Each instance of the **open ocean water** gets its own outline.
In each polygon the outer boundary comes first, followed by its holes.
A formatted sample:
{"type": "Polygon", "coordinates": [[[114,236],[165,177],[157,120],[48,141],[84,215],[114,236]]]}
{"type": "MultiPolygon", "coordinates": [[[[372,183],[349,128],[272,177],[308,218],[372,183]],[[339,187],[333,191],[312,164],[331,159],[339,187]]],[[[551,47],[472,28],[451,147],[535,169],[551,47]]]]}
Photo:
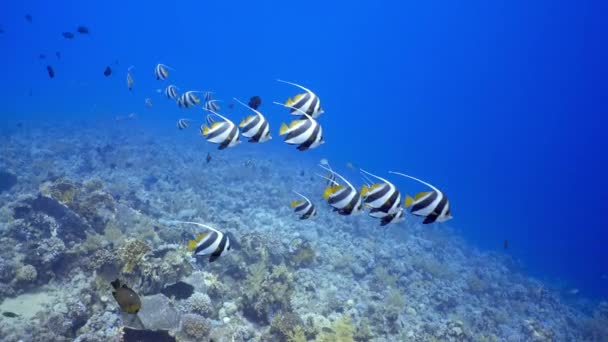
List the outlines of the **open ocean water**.
{"type": "Polygon", "coordinates": [[[607,4],[592,1],[346,2],[204,1],[154,2],[7,1],[0,13],[0,341],[601,341],[608,341],[608,271],[606,114],[607,4]]]}

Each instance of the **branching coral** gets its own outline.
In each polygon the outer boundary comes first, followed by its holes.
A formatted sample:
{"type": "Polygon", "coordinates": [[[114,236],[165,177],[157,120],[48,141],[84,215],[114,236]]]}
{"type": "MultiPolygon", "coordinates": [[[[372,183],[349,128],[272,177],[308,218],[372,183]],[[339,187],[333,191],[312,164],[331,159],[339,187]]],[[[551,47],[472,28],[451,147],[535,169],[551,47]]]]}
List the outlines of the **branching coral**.
{"type": "Polygon", "coordinates": [[[244,283],[244,311],[248,316],[265,323],[269,323],[269,315],[282,309],[284,310],[290,308],[290,301],[293,290],[293,276],[284,264],[274,266],[271,273],[269,273],[264,263],[259,263],[252,266],[250,273],[244,283]]]}
{"type": "Polygon", "coordinates": [[[134,239],[130,239],[118,250],[119,257],[123,264],[122,272],[126,273],[130,273],[134,271],[135,266],[139,263],[143,256],[145,254],[151,250],[149,246],[143,242],[139,240],[134,239]]]}

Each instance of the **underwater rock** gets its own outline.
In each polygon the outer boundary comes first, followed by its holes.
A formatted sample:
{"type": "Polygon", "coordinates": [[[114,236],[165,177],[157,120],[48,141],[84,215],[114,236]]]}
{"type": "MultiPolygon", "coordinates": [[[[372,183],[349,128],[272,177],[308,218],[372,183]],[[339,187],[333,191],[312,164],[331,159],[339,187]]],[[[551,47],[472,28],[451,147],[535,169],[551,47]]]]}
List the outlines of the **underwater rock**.
{"type": "Polygon", "coordinates": [[[155,295],[147,296],[141,298],[142,302],[141,308],[138,314],[142,324],[147,329],[158,329],[169,330],[176,329],[179,324],[179,315],[168,298],[160,293],[155,295]]]}
{"type": "Polygon", "coordinates": [[[4,170],[0,170],[0,193],[10,190],[13,186],[17,184],[17,176],[12,173],[9,172],[4,170]]]}
{"type": "Polygon", "coordinates": [[[308,267],[312,266],[315,261],[316,253],[311,243],[308,241],[300,239],[296,239],[291,242],[292,251],[288,257],[288,263],[293,267],[297,269],[299,268],[308,267]]]}
{"type": "Polygon", "coordinates": [[[24,221],[10,233],[16,239],[32,241],[38,241],[55,235],[66,243],[81,241],[86,238],[86,232],[91,229],[87,222],[67,207],[56,200],[50,197],[39,194],[36,198],[29,197],[15,204],[13,208],[13,215],[15,219],[21,219],[24,221]]]}
{"type": "Polygon", "coordinates": [[[123,332],[121,341],[126,342],[174,342],[176,341],[175,337],[171,336],[167,330],[156,330],[134,329],[126,327],[121,331],[123,332]]]}
{"type": "Polygon", "coordinates": [[[180,300],[189,298],[194,292],[194,288],[193,286],[182,281],[180,281],[174,284],[166,285],[160,292],[169,298],[174,298],[180,300]]]}

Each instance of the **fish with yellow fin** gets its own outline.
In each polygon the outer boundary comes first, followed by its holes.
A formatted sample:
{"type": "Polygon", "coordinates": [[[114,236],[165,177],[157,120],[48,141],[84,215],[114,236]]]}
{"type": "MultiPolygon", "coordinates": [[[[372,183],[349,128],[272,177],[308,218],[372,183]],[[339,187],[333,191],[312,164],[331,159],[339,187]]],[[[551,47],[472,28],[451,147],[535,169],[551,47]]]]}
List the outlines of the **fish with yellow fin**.
{"type": "Polygon", "coordinates": [[[269,123],[268,122],[261,112],[245,104],[236,98],[232,98],[237,102],[255,113],[255,115],[250,115],[241,121],[238,127],[242,130],[241,134],[249,139],[248,141],[253,143],[260,142],[265,142],[271,139],[269,123]]]}
{"type": "Polygon", "coordinates": [[[292,191],[296,194],[302,198],[302,200],[295,200],[290,203],[290,206],[299,217],[302,220],[308,219],[314,217],[317,213],[316,208],[309,198],[299,193],[300,192],[292,191]]]}
{"type": "MultiPolygon", "coordinates": [[[[280,128],[279,135],[286,135],[284,140],[287,144],[296,145],[298,150],[303,151],[317,147],[324,143],[323,132],[321,125],[313,118],[304,112],[300,111],[302,118],[292,121],[289,126],[284,122],[280,128]]],[[[273,103],[283,106],[287,106],[277,102],[273,103]]]]}
{"type": "Polygon", "coordinates": [[[133,314],[137,314],[141,307],[141,300],[139,296],[135,291],[130,288],[125,284],[121,284],[120,280],[117,279],[113,281],[112,280],[111,284],[114,290],[112,293],[113,296],[119,305],[121,310],[128,313],[133,314]]]}
{"type": "Polygon", "coordinates": [[[222,150],[240,144],[239,135],[240,135],[238,127],[231,121],[218,113],[212,111],[208,111],[211,113],[224,120],[225,121],[215,121],[211,126],[205,125],[201,125],[201,133],[205,138],[208,141],[212,143],[219,144],[218,149],[222,150]]]}
{"type": "Polygon", "coordinates": [[[295,115],[301,115],[300,111],[309,115],[314,119],[324,113],[318,96],[310,90],[298,84],[291,82],[285,81],[278,79],[277,81],[295,86],[303,90],[305,92],[288,99],[285,103],[285,107],[291,108],[290,114],[295,115]]]}
{"type": "Polygon", "coordinates": [[[202,224],[194,222],[188,222],[184,221],[184,223],[194,224],[207,229],[208,231],[201,233],[194,239],[189,241],[187,249],[197,256],[205,256],[209,255],[209,262],[213,262],[223,255],[226,251],[230,250],[230,240],[227,235],[212,227],[202,224]]]}
{"type": "MultiPolygon", "coordinates": [[[[323,196],[327,201],[329,205],[333,207],[333,209],[341,215],[353,215],[361,213],[363,209],[362,199],[361,195],[353,185],[346,179],[336,172],[320,164],[320,167],[329,172],[334,174],[344,182],[346,186],[336,183],[332,186],[328,186],[325,190],[323,196]]],[[[321,175],[317,175],[327,180],[331,179],[321,175]]]]}
{"type": "Polygon", "coordinates": [[[365,206],[370,209],[369,216],[376,218],[382,218],[394,214],[398,212],[401,204],[401,195],[398,189],[392,183],[385,179],[361,169],[360,171],[364,174],[375,178],[381,181],[381,182],[363,186],[361,190],[361,195],[364,199],[365,206]]]}
{"type": "Polygon", "coordinates": [[[417,193],[413,198],[408,195],[405,200],[405,207],[410,208],[410,212],[414,215],[424,217],[423,224],[429,224],[435,222],[444,222],[452,219],[449,200],[441,191],[432,185],[419,179],[399,172],[389,171],[389,173],[396,174],[419,182],[431,188],[433,190],[431,191],[417,193]]]}

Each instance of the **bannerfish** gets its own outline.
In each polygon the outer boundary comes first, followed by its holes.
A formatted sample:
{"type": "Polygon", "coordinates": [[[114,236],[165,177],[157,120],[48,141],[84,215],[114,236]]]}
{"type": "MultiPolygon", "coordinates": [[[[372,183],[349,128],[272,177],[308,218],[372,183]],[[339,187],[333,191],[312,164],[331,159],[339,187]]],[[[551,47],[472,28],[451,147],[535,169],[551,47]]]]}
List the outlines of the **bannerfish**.
{"type": "MultiPolygon", "coordinates": [[[[323,193],[323,198],[327,200],[328,204],[333,207],[334,211],[336,211],[341,215],[353,215],[361,213],[363,209],[362,199],[360,194],[355,187],[342,176],[336,172],[322,165],[318,165],[327,171],[333,173],[344,182],[346,186],[340,184],[332,186],[328,186],[323,193]]],[[[327,177],[321,176],[323,178],[327,177]]]]}
{"type": "Polygon", "coordinates": [[[47,69],[48,75],[51,79],[54,78],[55,74],[53,67],[51,65],[47,65],[47,69]]]}
{"type": "Polygon", "coordinates": [[[398,223],[404,220],[405,216],[405,212],[404,208],[400,207],[399,207],[397,211],[398,212],[393,213],[381,218],[380,224],[381,226],[385,226],[389,224],[393,224],[398,223]]]}
{"type": "Polygon", "coordinates": [[[432,185],[419,179],[399,172],[389,171],[389,173],[396,174],[419,182],[431,188],[434,191],[418,193],[414,198],[406,195],[405,207],[410,208],[410,212],[414,215],[418,216],[425,217],[423,224],[429,224],[435,222],[444,222],[452,219],[450,204],[447,197],[440,191],[432,185]]]}
{"type": "Polygon", "coordinates": [[[76,36],[73,33],[69,32],[63,32],[62,35],[65,39],[72,39],[76,36]]]}
{"type": "Polygon", "coordinates": [[[183,94],[177,99],[177,103],[180,108],[189,108],[199,103],[200,103],[200,99],[195,95],[198,91],[188,91],[183,94]]]}
{"type": "Polygon", "coordinates": [[[167,69],[171,69],[171,68],[163,64],[159,64],[161,63],[157,64],[154,70],[154,74],[155,74],[157,80],[165,80],[169,75],[169,73],[167,69]]]}
{"type": "Polygon", "coordinates": [[[127,85],[129,90],[131,91],[134,85],[134,80],[132,76],[131,71],[134,67],[135,66],[131,66],[128,68],[127,75],[127,85]]]}
{"type": "Polygon", "coordinates": [[[254,96],[250,98],[248,105],[251,108],[255,110],[257,110],[259,106],[260,106],[262,102],[260,97],[258,96],[254,96]]]}
{"type": "Polygon", "coordinates": [[[108,77],[112,74],[112,70],[110,66],[107,66],[104,71],[104,73],[103,71],[104,76],[108,77]]]}
{"type": "Polygon", "coordinates": [[[177,128],[181,130],[185,129],[189,127],[189,124],[190,120],[188,119],[178,119],[177,124],[177,128]]]}
{"type": "Polygon", "coordinates": [[[29,22],[30,23],[31,23],[33,19],[31,15],[30,14],[26,14],[25,16],[25,20],[29,22]]]}
{"type": "Polygon", "coordinates": [[[150,98],[146,98],[144,101],[144,103],[147,108],[151,108],[153,107],[152,100],[150,98]]]}
{"type": "Polygon", "coordinates": [[[213,99],[212,100],[208,100],[204,102],[203,107],[204,110],[208,111],[212,111],[217,112],[220,110],[220,106],[216,103],[220,101],[221,100],[217,100],[213,99]]]}
{"type": "Polygon", "coordinates": [[[113,296],[119,305],[121,310],[128,313],[133,314],[137,314],[141,307],[141,301],[139,295],[125,284],[121,284],[120,280],[117,279],[113,281],[112,280],[111,284],[114,290],[112,293],[113,296]]]}
{"type": "Polygon", "coordinates": [[[177,88],[175,85],[170,85],[166,87],[164,91],[164,94],[167,98],[175,100],[178,97],[177,88]]]}
{"type": "Polygon", "coordinates": [[[285,104],[288,107],[293,109],[289,112],[293,115],[300,115],[297,110],[301,111],[315,118],[319,116],[324,113],[324,111],[321,106],[320,100],[318,96],[310,90],[298,84],[278,79],[277,81],[295,86],[305,91],[305,93],[299,94],[292,98],[288,98],[285,104]]]}
{"type": "Polygon", "coordinates": [[[265,117],[257,110],[246,105],[238,99],[232,98],[237,102],[255,113],[255,115],[250,115],[243,119],[239,125],[239,127],[242,131],[242,135],[249,138],[249,142],[255,143],[260,142],[260,143],[265,142],[271,139],[270,130],[269,124],[265,117]]]}
{"type": "Polygon", "coordinates": [[[290,203],[290,206],[299,217],[302,220],[308,219],[316,216],[317,211],[313,203],[305,196],[299,193],[300,192],[292,191],[296,194],[303,198],[303,200],[295,200],[290,203]]]}
{"type": "Polygon", "coordinates": [[[389,215],[394,214],[398,211],[401,203],[401,195],[399,191],[392,183],[385,179],[361,169],[361,172],[382,181],[379,183],[375,183],[368,186],[364,185],[361,190],[361,195],[364,199],[364,203],[366,207],[370,208],[369,216],[376,218],[382,218],[389,215]]]}
{"type": "Polygon", "coordinates": [[[76,31],[81,34],[89,34],[89,30],[88,27],[81,25],[79,26],[78,26],[76,31]]]}
{"type": "Polygon", "coordinates": [[[196,256],[205,256],[209,255],[209,262],[213,262],[228,251],[230,248],[230,240],[228,236],[216,229],[206,225],[194,222],[181,222],[186,223],[195,224],[200,226],[209,230],[198,235],[195,240],[190,240],[188,244],[188,249],[196,256]]]}
{"type": "Polygon", "coordinates": [[[215,112],[211,111],[211,113],[219,117],[225,121],[214,122],[211,126],[203,125],[201,128],[201,133],[205,138],[208,141],[212,143],[219,144],[218,149],[222,150],[229,147],[233,147],[240,144],[239,135],[239,130],[234,123],[225,117],[215,112]]]}
{"type": "MultiPolygon", "coordinates": [[[[301,118],[291,122],[288,127],[284,122],[280,128],[279,135],[286,135],[284,140],[287,144],[296,145],[298,150],[303,151],[317,147],[324,143],[322,127],[316,120],[307,114],[300,112],[303,114],[301,118]]],[[[275,102],[274,103],[285,106],[285,105],[275,102]]]]}

